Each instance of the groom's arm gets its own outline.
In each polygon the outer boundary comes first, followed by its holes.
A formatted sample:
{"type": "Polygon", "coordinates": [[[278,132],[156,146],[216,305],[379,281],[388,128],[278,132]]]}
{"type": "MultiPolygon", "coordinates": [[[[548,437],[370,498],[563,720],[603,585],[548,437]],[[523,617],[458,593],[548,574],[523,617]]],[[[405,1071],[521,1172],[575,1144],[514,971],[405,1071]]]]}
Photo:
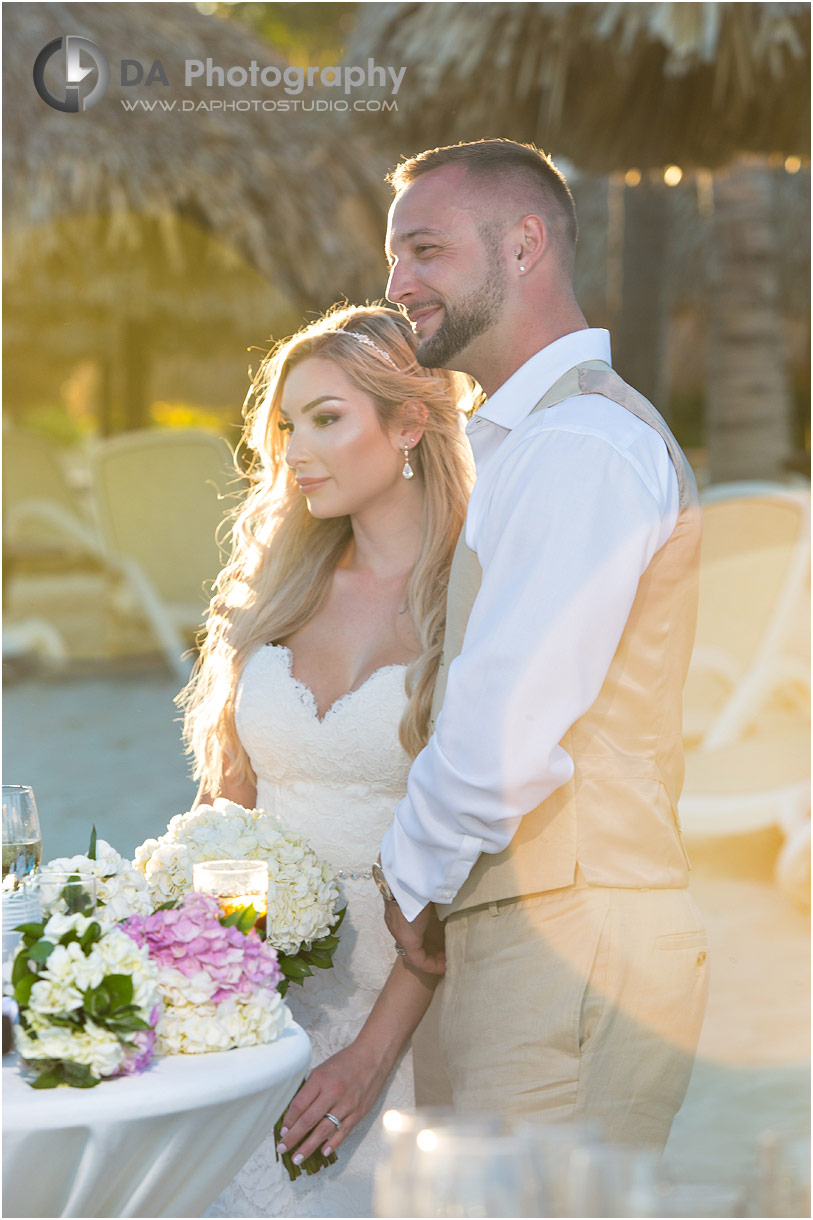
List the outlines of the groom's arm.
{"type": "Polygon", "coordinates": [[[476,551],[483,570],[482,584],[469,619],[461,654],[451,663],[443,706],[434,734],[409,771],[408,790],[381,845],[382,868],[404,918],[413,921],[429,902],[448,903],[455,897],[480,853],[504,850],[525,815],[571,777],[574,763],[558,744],[569,727],[591,706],[600,691],[627,620],[643,570],[674,528],[678,503],[676,477],[663,442],[652,429],[646,429],[628,452],[589,432],[531,428],[488,484],[488,498],[473,496],[467,526],[467,541],[476,551]]]}

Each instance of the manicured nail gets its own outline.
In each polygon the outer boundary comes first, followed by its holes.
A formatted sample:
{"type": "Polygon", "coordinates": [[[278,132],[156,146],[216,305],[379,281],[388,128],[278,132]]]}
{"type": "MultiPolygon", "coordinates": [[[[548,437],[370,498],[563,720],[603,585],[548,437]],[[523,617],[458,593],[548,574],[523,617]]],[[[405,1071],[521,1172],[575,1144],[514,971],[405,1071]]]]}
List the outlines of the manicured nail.
{"type": "Polygon", "coordinates": [[[304,1159],[304,1154],[298,1153],[292,1157],[292,1163],[297,1166],[301,1164],[304,1159]]]}
{"type": "Polygon", "coordinates": [[[281,1129],[280,1133],[283,1137],[287,1134],[289,1129],[285,1126],[282,1126],[281,1129]]]}
{"type": "Polygon", "coordinates": [[[284,1142],[280,1141],[277,1146],[276,1150],[278,1154],[283,1154],[288,1151],[287,1146],[284,1142]]]}
{"type": "Polygon", "coordinates": [[[329,1157],[332,1153],[332,1149],[329,1145],[325,1145],[322,1150],[324,1156],[329,1157]]]}

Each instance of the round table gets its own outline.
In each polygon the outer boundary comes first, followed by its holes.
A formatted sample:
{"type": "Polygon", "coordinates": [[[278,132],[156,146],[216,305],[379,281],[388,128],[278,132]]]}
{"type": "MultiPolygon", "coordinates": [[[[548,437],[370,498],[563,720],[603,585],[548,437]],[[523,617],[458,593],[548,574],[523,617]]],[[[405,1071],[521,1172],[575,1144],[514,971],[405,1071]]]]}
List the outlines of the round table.
{"type": "Polygon", "coordinates": [[[293,1022],[274,1043],[224,1052],[156,1058],[144,1074],[107,1081],[90,1090],[62,1087],[52,1090],[33,1090],[26,1082],[16,1056],[7,1055],[3,1067],[3,1213],[9,1217],[200,1216],[271,1130],[307,1071],[311,1056],[310,1042],[302,1029],[293,1022]]]}

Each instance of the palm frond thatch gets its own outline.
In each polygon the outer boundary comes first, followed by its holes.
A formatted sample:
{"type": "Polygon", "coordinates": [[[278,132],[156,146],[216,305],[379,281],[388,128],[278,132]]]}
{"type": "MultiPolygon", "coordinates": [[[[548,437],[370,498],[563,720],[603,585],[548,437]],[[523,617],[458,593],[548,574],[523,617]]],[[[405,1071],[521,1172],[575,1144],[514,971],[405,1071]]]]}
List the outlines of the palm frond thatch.
{"type": "Polygon", "coordinates": [[[363,6],[345,60],[363,63],[366,56],[407,68],[391,123],[401,145],[407,138],[414,148],[492,136],[531,140],[593,172],[666,165],[717,167],[742,152],[808,155],[810,143],[810,6],[805,3],[389,3],[363,6]]]}
{"type": "Polygon", "coordinates": [[[183,60],[212,58],[219,65],[281,66],[270,49],[238,25],[203,15],[188,3],[7,3],[2,12],[5,47],[4,80],[4,192],[7,276],[14,276],[23,265],[59,252],[62,221],[78,216],[99,218],[98,242],[110,249],[136,252],[142,240],[144,220],[162,229],[171,255],[174,221],[214,234],[222,248],[234,250],[298,307],[323,305],[341,292],[358,297],[377,290],[380,280],[380,244],[384,201],[379,173],[368,164],[363,147],[333,125],[330,114],[181,111],[127,112],[121,101],[135,97],[199,100],[246,98],[258,92],[207,88],[199,82],[184,86],[183,60]],[[54,37],[73,33],[88,37],[105,51],[111,66],[109,92],[91,111],[73,115],[50,109],[32,86],[32,67],[39,50],[54,37]],[[160,58],[171,88],[129,89],[120,85],[118,65],[123,57],[149,64],[160,58]]]}

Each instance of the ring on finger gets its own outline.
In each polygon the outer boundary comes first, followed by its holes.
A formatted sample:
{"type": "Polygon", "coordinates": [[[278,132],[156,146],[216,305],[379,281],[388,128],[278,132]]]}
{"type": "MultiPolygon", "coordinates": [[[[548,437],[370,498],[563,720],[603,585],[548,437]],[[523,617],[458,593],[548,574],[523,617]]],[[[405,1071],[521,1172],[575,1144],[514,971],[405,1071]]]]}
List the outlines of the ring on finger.
{"type": "Polygon", "coordinates": [[[334,1125],[337,1131],[342,1129],[342,1122],[336,1116],[329,1112],[323,1116],[327,1119],[334,1125]]]}
{"type": "Polygon", "coordinates": [[[396,954],[400,956],[406,956],[406,951],[401,945],[396,942],[394,946],[396,954]]]}

